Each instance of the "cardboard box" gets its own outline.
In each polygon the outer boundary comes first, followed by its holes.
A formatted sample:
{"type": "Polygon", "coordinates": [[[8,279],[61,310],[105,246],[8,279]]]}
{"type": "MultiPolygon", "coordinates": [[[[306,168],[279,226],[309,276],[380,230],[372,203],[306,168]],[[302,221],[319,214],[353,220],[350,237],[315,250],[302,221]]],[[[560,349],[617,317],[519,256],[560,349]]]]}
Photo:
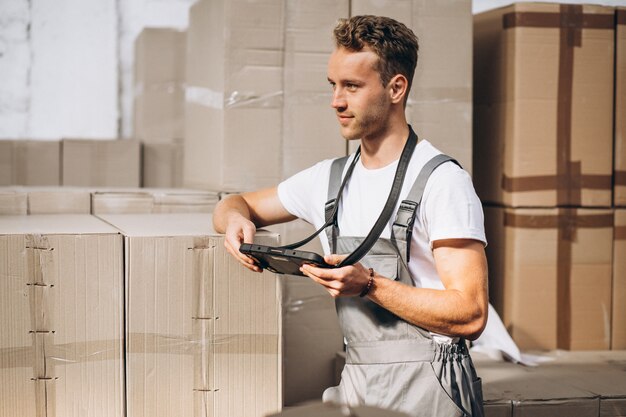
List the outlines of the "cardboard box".
{"type": "MultiPolygon", "coordinates": [[[[408,120],[420,138],[426,139],[439,149],[457,159],[468,172],[472,172],[472,19],[470,0],[454,0],[442,2],[432,2],[412,0],[352,0],[351,5],[351,15],[370,14],[388,16],[402,22],[414,31],[419,41],[419,57],[406,112],[408,120]]],[[[355,151],[359,141],[351,141],[349,151],[355,151]]]]}
{"type": "Polygon", "coordinates": [[[566,206],[611,207],[612,181],[614,54],[614,12],[612,8],[600,6],[535,3],[519,3],[479,14],[474,17],[474,177],[478,193],[483,202],[519,207],[545,207],[566,206]]]}
{"type": "Polygon", "coordinates": [[[145,28],[138,36],[135,42],[134,90],[134,99],[133,136],[145,143],[155,140],[177,138],[182,139],[184,135],[184,96],[186,33],[178,30],[167,28],[145,28]]]}
{"type": "Polygon", "coordinates": [[[346,0],[326,0],[313,2],[300,0],[286,2],[285,33],[284,84],[282,168],[281,178],[286,178],[322,160],[346,155],[346,140],[341,136],[335,112],[330,106],[332,99],[332,90],[327,80],[327,66],[330,55],[334,51],[333,29],[339,18],[349,17],[350,2],[346,0]]]}
{"type": "Polygon", "coordinates": [[[142,188],[138,189],[94,191],[91,196],[92,204],[92,213],[98,215],[102,214],[177,213],[211,213],[218,201],[218,194],[214,192],[194,190],[178,189],[142,188]]]}
{"type": "Polygon", "coordinates": [[[18,189],[10,187],[0,187],[0,215],[27,215],[27,194],[24,192],[18,189]]]}
{"type": "Polygon", "coordinates": [[[123,264],[122,237],[116,229],[89,215],[43,216],[0,216],[0,360],[0,414],[8,416],[39,416],[50,415],[74,417],[91,416],[124,416],[123,305],[123,264]]]}
{"type": "Polygon", "coordinates": [[[134,140],[98,140],[64,139],[62,147],[63,159],[62,184],[66,186],[103,187],[139,187],[141,170],[141,142],[134,140]]]}
{"type": "Polygon", "coordinates": [[[626,221],[626,209],[615,209],[614,230],[613,261],[613,286],[612,290],[613,300],[611,349],[626,349],[626,255],[626,221]]]}
{"type": "MultiPolygon", "coordinates": [[[[280,292],[277,277],[271,273],[257,274],[244,268],[226,252],[222,237],[211,229],[211,216],[206,214],[102,215],[103,219],[120,229],[125,236],[126,284],[126,354],[127,412],[134,417],[185,416],[196,415],[246,417],[260,416],[280,410],[282,403],[282,369],[280,292]]],[[[279,238],[274,234],[260,233],[258,238],[261,243],[275,244],[279,238]]]]}
{"type": "Polygon", "coordinates": [[[561,415],[581,417],[614,417],[623,416],[626,409],[626,386],[623,382],[623,368],[616,364],[623,364],[626,359],[626,351],[572,352],[560,351],[540,352],[547,361],[535,367],[528,367],[508,362],[496,362],[476,354],[472,354],[477,372],[482,379],[486,416],[556,416],[561,415]]]}
{"type": "Polygon", "coordinates": [[[0,140],[0,185],[60,185],[60,167],[61,163],[60,154],[60,141],[10,140],[0,140]]]}
{"type": "Polygon", "coordinates": [[[281,150],[284,32],[283,28],[284,8],[283,0],[264,0],[251,3],[247,1],[201,0],[191,7],[188,33],[185,122],[184,187],[228,191],[246,191],[274,185],[280,180],[282,159],[281,150]]]}
{"type": "Polygon", "coordinates": [[[143,143],[143,186],[151,188],[177,188],[182,187],[183,177],[183,155],[184,145],[182,140],[172,140],[172,141],[153,143],[143,143]]]}
{"type": "Polygon", "coordinates": [[[615,141],[614,150],[615,154],[614,171],[614,206],[626,207],[626,7],[616,8],[615,67],[615,141]]]}
{"type": "Polygon", "coordinates": [[[611,209],[564,209],[550,208],[524,209],[485,207],[485,222],[488,242],[487,251],[490,274],[490,299],[519,348],[523,350],[536,349],[597,350],[610,348],[611,275],[613,247],[613,213],[611,209]]]}

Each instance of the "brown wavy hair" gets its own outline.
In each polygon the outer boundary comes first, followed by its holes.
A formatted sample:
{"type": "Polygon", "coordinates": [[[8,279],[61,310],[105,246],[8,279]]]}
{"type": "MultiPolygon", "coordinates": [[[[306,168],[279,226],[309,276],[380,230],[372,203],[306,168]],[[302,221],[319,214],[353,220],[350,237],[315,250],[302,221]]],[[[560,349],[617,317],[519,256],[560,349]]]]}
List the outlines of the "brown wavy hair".
{"type": "Polygon", "coordinates": [[[376,70],[379,72],[382,83],[385,87],[396,74],[403,74],[408,80],[407,98],[411,86],[418,58],[418,40],[413,31],[403,24],[393,19],[387,17],[367,15],[363,15],[339,20],[333,32],[336,47],[343,47],[352,51],[360,51],[366,47],[375,52],[379,59],[376,70]]]}

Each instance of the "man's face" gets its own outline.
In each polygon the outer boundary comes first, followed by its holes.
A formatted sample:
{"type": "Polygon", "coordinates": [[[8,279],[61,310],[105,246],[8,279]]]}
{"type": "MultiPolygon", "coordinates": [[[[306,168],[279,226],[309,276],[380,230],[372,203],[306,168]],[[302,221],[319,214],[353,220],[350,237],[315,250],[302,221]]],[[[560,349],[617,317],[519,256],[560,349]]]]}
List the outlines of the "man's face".
{"type": "Polygon", "coordinates": [[[340,126],[341,133],[347,140],[358,139],[365,139],[381,132],[386,126],[390,105],[390,98],[381,82],[379,74],[375,69],[378,58],[375,53],[367,49],[357,52],[350,51],[340,46],[331,54],[328,65],[328,79],[333,89],[333,97],[331,105],[335,110],[340,126]]]}

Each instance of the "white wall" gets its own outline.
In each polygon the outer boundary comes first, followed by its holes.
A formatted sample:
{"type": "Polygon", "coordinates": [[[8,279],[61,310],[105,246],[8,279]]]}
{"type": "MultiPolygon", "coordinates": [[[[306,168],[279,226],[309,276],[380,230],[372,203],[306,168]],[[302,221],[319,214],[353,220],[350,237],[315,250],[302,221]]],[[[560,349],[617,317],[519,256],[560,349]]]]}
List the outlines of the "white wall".
{"type": "Polygon", "coordinates": [[[130,137],[132,128],[133,60],[135,36],[146,26],[158,26],[185,29],[188,23],[188,10],[193,0],[0,0],[0,138],[58,139],[65,137],[101,139],[101,138],[130,137]]]}

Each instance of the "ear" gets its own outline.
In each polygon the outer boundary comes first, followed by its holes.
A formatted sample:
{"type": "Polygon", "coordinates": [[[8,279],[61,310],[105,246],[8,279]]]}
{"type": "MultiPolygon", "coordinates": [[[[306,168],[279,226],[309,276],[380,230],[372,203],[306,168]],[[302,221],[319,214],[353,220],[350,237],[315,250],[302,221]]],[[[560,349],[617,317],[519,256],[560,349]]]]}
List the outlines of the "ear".
{"type": "Polygon", "coordinates": [[[407,93],[408,85],[408,81],[405,76],[401,74],[396,74],[390,81],[388,85],[389,92],[392,103],[396,104],[399,103],[404,103],[404,98],[407,93]]]}

